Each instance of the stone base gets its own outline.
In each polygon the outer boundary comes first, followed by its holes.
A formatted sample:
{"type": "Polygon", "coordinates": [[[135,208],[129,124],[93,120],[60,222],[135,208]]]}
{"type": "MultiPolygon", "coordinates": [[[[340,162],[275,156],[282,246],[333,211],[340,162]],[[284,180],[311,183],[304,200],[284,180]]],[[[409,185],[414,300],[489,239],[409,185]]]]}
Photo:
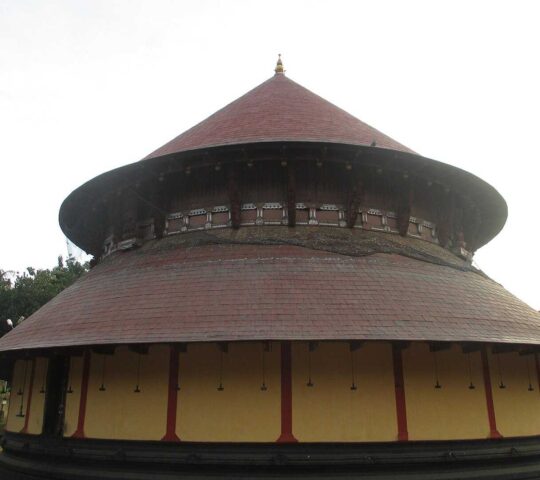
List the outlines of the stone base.
{"type": "Polygon", "coordinates": [[[300,478],[329,479],[333,478],[392,479],[444,480],[459,479],[540,479],[540,437],[490,440],[440,442],[409,442],[357,444],[209,444],[58,439],[7,433],[3,439],[4,451],[0,456],[0,479],[21,480],[45,479],[58,480],[76,479],[93,480],[153,480],[225,478],[293,479],[300,478]]]}
{"type": "Polygon", "coordinates": [[[540,478],[540,437],[446,442],[413,442],[346,444],[224,444],[145,442],[48,438],[40,436],[6,433],[2,441],[4,451],[0,456],[0,479],[21,480],[45,479],[124,480],[152,480],[224,478],[308,478],[325,479],[338,478],[389,479],[412,478],[422,480],[449,479],[527,479],[540,478]]]}

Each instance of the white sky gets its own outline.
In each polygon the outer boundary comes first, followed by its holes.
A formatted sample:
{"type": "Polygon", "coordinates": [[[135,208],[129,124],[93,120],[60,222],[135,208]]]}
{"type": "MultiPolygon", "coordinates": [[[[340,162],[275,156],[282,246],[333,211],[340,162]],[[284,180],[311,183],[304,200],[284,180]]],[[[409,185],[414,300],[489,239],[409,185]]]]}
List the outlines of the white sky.
{"type": "Polygon", "coordinates": [[[421,154],[466,169],[495,186],[509,205],[509,219],[502,233],[476,254],[476,264],[493,278],[535,308],[540,309],[539,147],[540,133],[540,2],[530,1],[326,1],[134,1],[60,1],[0,0],[0,220],[0,269],[23,270],[26,266],[51,267],[59,254],[67,255],[65,241],[56,220],[61,201],[76,187],[100,173],[137,160],[271,76],[278,51],[282,54],[288,76],[421,154]]]}

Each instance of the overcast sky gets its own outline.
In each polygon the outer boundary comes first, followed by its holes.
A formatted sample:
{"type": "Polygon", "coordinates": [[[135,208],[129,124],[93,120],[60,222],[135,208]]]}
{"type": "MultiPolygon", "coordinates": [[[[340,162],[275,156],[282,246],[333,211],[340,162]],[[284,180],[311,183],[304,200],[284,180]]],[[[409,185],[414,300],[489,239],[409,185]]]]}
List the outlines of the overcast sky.
{"type": "Polygon", "coordinates": [[[279,52],[289,77],[421,154],[468,170],[492,184],[506,198],[510,215],[502,233],[476,254],[475,261],[486,273],[535,308],[540,310],[540,214],[539,210],[540,70],[540,1],[447,1],[231,1],[115,1],[0,0],[0,181],[1,201],[0,269],[20,271],[28,266],[51,267],[59,254],[66,255],[66,243],[56,220],[61,202],[76,187],[100,173],[137,160],[271,76],[279,52]]]}

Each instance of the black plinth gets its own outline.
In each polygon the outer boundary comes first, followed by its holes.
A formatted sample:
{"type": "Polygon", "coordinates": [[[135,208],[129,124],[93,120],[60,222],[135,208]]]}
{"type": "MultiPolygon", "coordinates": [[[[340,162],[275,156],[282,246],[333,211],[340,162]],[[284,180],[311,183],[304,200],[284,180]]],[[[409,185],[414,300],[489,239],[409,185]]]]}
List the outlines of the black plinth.
{"type": "Polygon", "coordinates": [[[540,479],[540,436],[508,439],[440,442],[412,442],[345,444],[228,444],[182,443],[60,439],[49,437],[6,433],[2,440],[4,451],[0,456],[0,478],[25,480],[44,479],[125,480],[129,479],[148,480],[241,478],[322,479],[338,478],[387,479],[451,480],[456,479],[540,479]]]}

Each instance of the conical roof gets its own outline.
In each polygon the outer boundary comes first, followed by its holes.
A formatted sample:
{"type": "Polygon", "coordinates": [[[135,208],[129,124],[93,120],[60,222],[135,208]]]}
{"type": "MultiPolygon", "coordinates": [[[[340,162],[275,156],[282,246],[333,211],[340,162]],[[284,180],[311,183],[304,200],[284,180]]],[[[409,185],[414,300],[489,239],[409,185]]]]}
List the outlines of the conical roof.
{"type": "Polygon", "coordinates": [[[274,76],[153,152],[146,159],[202,148],[248,143],[289,141],[337,143],[367,146],[375,146],[409,153],[413,151],[288,78],[277,70],[274,76]]]}
{"type": "Polygon", "coordinates": [[[422,172],[422,177],[460,193],[478,209],[481,227],[478,233],[476,247],[484,245],[500,231],[506,221],[507,209],[505,201],[494,188],[468,172],[420,155],[317,95],[285,76],[282,64],[278,61],[274,76],[137,162],[106,172],[90,180],[72,192],[62,204],[59,217],[61,228],[68,238],[86,251],[99,253],[103,240],[100,236],[109,214],[110,197],[137,186],[141,181],[153,179],[157,182],[165,174],[182,171],[186,166],[195,166],[201,160],[211,163],[217,161],[215,154],[226,154],[241,149],[262,152],[261,148],[294,145],[306,151],[310,145],[318,149],[322,146],[332,146],[333,154],[353,162],[371,162],[391,170],[407,172],[422,172]],[[215,155],[206,155],[213,149],[215,155]],[[360,159],[363,150],[367,155],[360,159]]]}

